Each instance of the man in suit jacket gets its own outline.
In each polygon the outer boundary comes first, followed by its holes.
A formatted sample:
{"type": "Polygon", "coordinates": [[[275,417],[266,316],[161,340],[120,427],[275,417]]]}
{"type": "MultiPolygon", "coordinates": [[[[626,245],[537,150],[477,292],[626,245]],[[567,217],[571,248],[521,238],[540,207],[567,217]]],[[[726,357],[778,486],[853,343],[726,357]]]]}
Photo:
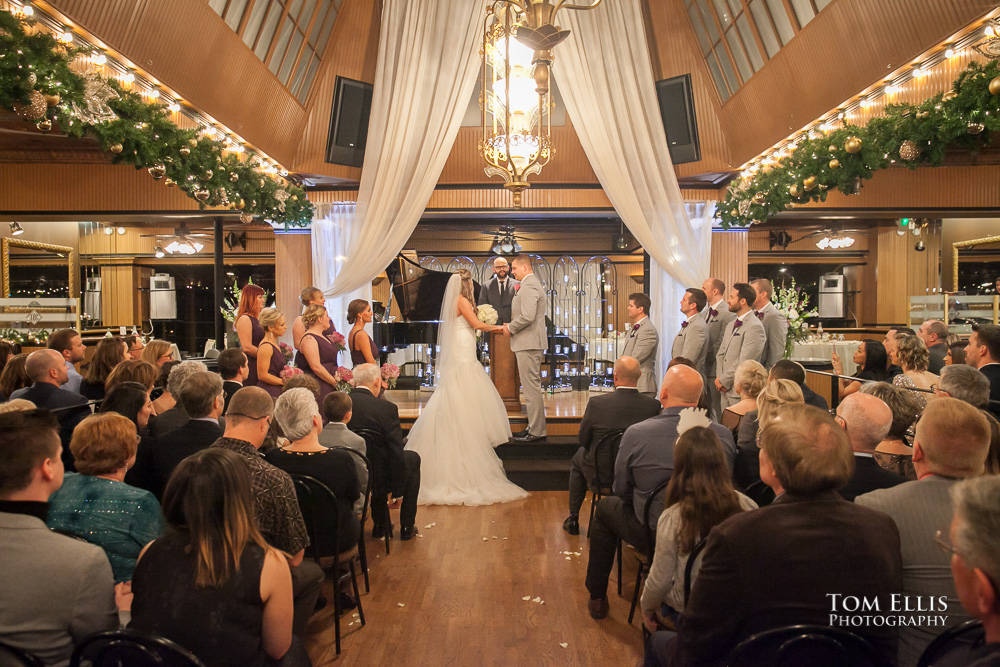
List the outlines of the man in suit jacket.
{"type": "MultiPolygon", "coordinates": [[[[586,584],[590,597],[588,607],[592,618],[601,619],[608,614],[607,587],[619,538],[640,551],[649,555],[652,547],[648,539],[647,530],[655,531],[658,518],[663,508],[663,493],[652,498],[653,490],[671,478],[673,470],[673,448],[682,409],[695,407],[702,395],[704,381],[696,369],[683,365],[676,365],[666,372],[662,385],[660,401],[663,408],[662,413],[631,426],[623,437],[616,461],[612,496],[602,498],[598,503],[590,530],[590,547],[586,584]],[[642,524],[647,503],[651,503],[650,523],[647,527],[642,524]]],[[[736,448],[730,430],[714,422],[709,426],[722,442],[730,468],[735,460],[736,448]]]]}
{"type": "Polygon", "coordinates": [[[210,446],[223,435],[224,430],[218,423],[224,406],[223,382],[217,374],[206,371],[199,371],[188,377],[181,386],[179,400],[189,418],[186,423],[155,438],[153,447],[147,449],[141,459],[137,459],[136,468],[142,470],[142,476],[147,487],[158,499],[162,498],[163,491],[174,469],[186,457],[210,446]]]}
{"type": "Polygon", "coordinates": [[[787,379],[796,383],[800,388],[803,394],[805,404],[814,406],[826,411],[830,408],[825,398],[817,394],[810,388],[806,384],[806,373],[804,367],[799,363],[789,360],[783,360],[777,362],[770,370],[768,377],[769,382],[779,379],[787,379]]]}
{"type": "Polygon", "coordinates": [[[47,348],[60,354],[64,361],[67,370],[68,380],[63,384],[66,390],[76,393],[80,392],[82,377],[76,369],[75,365],[85,360],[85,348],[80,334],[72,329],[62,329],[52,332],[47,341],[47,348]]]}
{"type": "MultiPolygon", "coordinates": [[[[913,463],[918,480],[858,496],[854,503],[883,512],[892,517],[900,534],[903,575],[901,592],[906,599],[947,597],[947,610],[936,610],[943,616],[947,613],[946,627],[953,627],[969,619],[959,602],[951,573],[951,554],[942,552],[934,540],[937,530],[947,534],[953,513],[950,490],[958,480],[982,475],[990,442],[990,430],[985,416],[973,406],[954,398],[939,397],[929,402],[916,426],[913,448],[913,463]]],[[[945,628],[924,625],[900,627],[899,665],[914,666],[924,649],[945,628]]]]}
{"type": "Polygon", "coordinates": [[[940,374],[945,364],[945,357],[948,351],[947,338],[949,333],[948,328],[942,321],[932,319],[923,321],[916,334],[925,344],[929,352],[928,371],[935,374],[940,374]]]}
{"type": "MultiPolygon", "coordinates": [[[[832,612],[850,616],[841,606],[842,598],[831,599],[830,594],[865,596],[865,600],[877,598],[885,616],[901,586],[899,536],[890,517],[845,501],[834,492],[849,479],[853,462],[846,434],[826,412],[799,403],[782,406],[779,419],[762,432],[761,476],[777,493],[777,499],[767,507],[730,517],[710,531],[700,570],[679,623],[676,639],[654,635],[653,650],[670,656],[671,665],[706,665],[720,663],[740,641],[759,632],[795,624],[835,625],[832,612]]],[[[896,628],[877,624],[845,628],[866,638],[890,665],[896,653],[896,628]]]]}
{"type": "MultiPolygon", "coordinates": [[[[569,483],[569,517],[563,522],[563,529],[572,535],[578,535],[580,530],[578,516],[588,489],[588,484],[597,474],[597,466],[595,462],[596,447],[604,437],[613,432],[626,429],[632,425],[659,414],[662,405],[655,399],[640,395],[636,389],[640,371],[638,361],[631,357],[622,356],[616,362],[614,368],[615,392],[608,394],[598,394],[589,400],[580,425],[578,441],[581,445],[572,460],[569,483]]],[[[602,472],[610,480],[615,462],[603,463],[602,472]]]]}
{"type": "Polygon", "coordinates": [[[713,413],[712,417],[717,421],[721,420],[722,411],[721,400],[721,394],[715,385],[717,374],[716,358],[726,327],[735,317],[735,313],[730,312],[726,299],[726,284],[718,278],[709,278],[704,281],[702,288],[706,295],[707,305],[705,312],[705,320],[708,327],[707,332],[705,371],[708,388],[709,399],[713,413]]]}
{"type": "Polygon", "coordinates": [[[3,572],[0,585],[0,641],[34,654],[46,665],[67,664],[76,644],[91,633],[116,629],[119,623],[115,601],[115,584],[110,564],[103,550],[95,545],[52,532],[46,526],[48,499],[62,484],[63,476],[57,420],[43,409],[0,414],[0,568],[3,572]]]}
{"type": "Polygon", "coordinates": [[[494,307],[498,314],[497,324],[503,324],[511,321],[511,306],[515,293],[515,288],[518,282],[509,276],[509,263],[504,257],[497,257],[493,263],[494,277],[482,288],[479,300],[479,305],[489,304],[494,307]]]}
{"type": "Polygon", "coordinates": [[[372,479],[371,515],[373,520],[373,537],[382,538],[387,530],[392,534],[392,526],[382,525],[388,509],[400,508],[400,538],[406,542],[419,532],[415,525],[416,510],[420,485],[420,458],[417,452],[405,451],[397,406],[388,400],[376,398],[381,386],[381,375],[379,367],[374,364],[362,364],[354,368],[355,390],[351,393],[352,415],[348,428],[355,431],[362,429],[372,430],[380,434],[384,448],[369,449],[369,458],[374,466],[382,470],[377,473],[385,479],[372,479]],[[391,495],[391,504],[387,504],[387,494],[391,495]]]}
{"type": "Polygon", "coordinates": [[[1000,418],[1000,326],[988,324],[972,324],[973,332],[970,337],[966,349],[966,360],[968,364],[978,369],[990,382],[989,406],[988,410],[995,416],[1000,418]]]}
{"type": "Polygon", "coordinates": [[[680,330],[674,340],[671,353],[672,358],[683,357],[693,362],[696,370],[705,375],[705,363],[708,346],[708,326],[702,313],[705,307],[707,300],[705,293],[697,288],[688,288],[683,297],[680,305],[680,309],[687,319],[683,322],[680,330]]]}
{"type": "MultiPolygon", "coordinates": [[[[347,425],[352,419],[353,403],[349,393],[338,391],[334,391],[327,394],[321,407],[323,418],[327,422],[318,436],[319,443],[327,448],[340,447],[351,449],[367,457],[367,444],[364,438],[350,431],[347,425]]],[[[368,487],[369,472],[363,460],[358,457],[351,455],[362,491],[368,487]]],[[[355,502],[354,508],[356,513],[361,514],[365,501],[364,492],[361,497],[355,502]]]]}
{"type": "Polygon", "coordinates": [[[857,392],[848,396],[838,405],[836,421],[847,433],[855,459],[855,467],[851,479],[838,491],[845,500],[852,501],[859,495],[883,488],[890,488],[906,481],[904,477],[882,468],[874,458],[875,447],[886,437],[892,424],[893,415],[891,409],[880,399],[871,395],[857,392]]]}
{"type": "Polygon", "coordinates": [[[227,411],[232,395],[242,387],[249,374],[248,357],[239,347],[229,348],[220,353],[217,361],[220,375],[223,381],[223,389],[225,400],[223,415],[227,411]]]}
{"type": "Polygon", "coordinates": [[[728,300],[729,310],[735,314],[734,319],[726,327],[716,358],[716,368],[717,376],[713,384],[721,395],[721,407],[724,409],[739,402],[740,398],[734,387],[735,372],[740,363],[747,360],[759,360],[765,345],[766,334],[762,323],[753,313],[750,305],[755,299],[755,291],[748,283],[736,283],[731,290],[728,300]]]}
{"type": "Polygon", "coordinates": [[[188,422],[190,418],[179,399],[182,383],[194,373],[208,370],[204,363],[197,361],[190,360],[182,362],[170,370],[167,382],[166,391],[172,395],[177,401],[174,407],[164,411],[150,420],[147,429],[153,438],[158,438],[173,430],[182,426],[188,422]]]}
{"type": "Polygon", "coordinates": [[[645,293],[634,293],[629,295],[627,315],[632,328],[627,337],[622,354],[637,359],[640,365],[641,373],[638,384],[638,390],[644,395],[651,397],[656,397],[656,389],[655,366],[658,344],[658,334],[656,330],[648,316],[651,304],[650,298],[645,293]]]}
{"type": "Polygon", "coordinates": [[[32,386],[13,391],[10,398],[20,398],[32,401],[37,407],[52,411],[59,423],[59,433],[63,448],[62,456],[65,468],[70,471],[75,471],[74,458],[69,448],[73,430],[81,421],[92,413],[91,409],[86,398],[79,394],[62,388],[67,382],[67,368],[63,356],[55,350],[46,349],[33,351],[25,361],[25,372],[33,381],[32,386]]]}
{"type": "Polygon", "coordinates": [[[755,300],[752,305],[758,318],[763,322],[766,338],[765,347],[762,351],[759,361],[769,370],[776,362],[784,358],[787,336],[788,324],[786,316],[779,311],[770,301],[773,291],[772,281],[762,278],[753,280],[751,285],[755,291],[755,300]]]}
{"type": "Polygon", "coordinates": [[[525,399],[529,428],[513,437],[517,441],[528,442],[544,439],[547,432],[541,388],[540,367],[548,342],[545,322],[546,298],[542,284],[532,270],[530,257],[518,254],[511,264],[512,274],[521,283],[517,287],[511,305],[512,320],[503,325],[504,333],[511,335],[511,348],[515,355],[525,399]]]}

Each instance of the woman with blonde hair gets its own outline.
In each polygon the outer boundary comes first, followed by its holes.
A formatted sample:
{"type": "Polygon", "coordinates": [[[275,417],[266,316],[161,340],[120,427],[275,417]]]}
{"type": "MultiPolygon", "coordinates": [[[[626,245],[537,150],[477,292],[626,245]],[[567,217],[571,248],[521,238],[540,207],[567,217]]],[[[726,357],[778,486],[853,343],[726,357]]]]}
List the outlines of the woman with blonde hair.
{"type": "Polygon", "coordinates": [[[929,353],[925,344],[918,336],[903,333],[895,336],[894,345],[890,346],[889,354],[893,363],[899,365],[903,372],[893,378],[893,385],[911,390],[922,410],[934,396],[929,390],[938,382],[939,376],[928,371],[929,361],[929,353]],[[926,391],[912,391],[914,389],[928,390],[926,391]]]}
{"type": "Polygon", "coordinates": [[[258,318],[265,304],[265,291],[257,285],[247,284],[242,288],[240,301],[234,322],[234,329],[239,342],[239,346],[248,358],[249,374],[248,378],[243,382],[243,386],[254,386],[258,384],[257,366],[256,359],[258,347],[264,336],[264,332],[258,318]]]}
{"type": "Polygon", "coordinates": [[[157,339],[149,342],[145,347],[142,354],[141,359],[153,364],[158,368],[162,367],[166,363],[173,360],[172,345],[168,341],[157,339]]]}
{"type": "Polygon", "coordinates": [[[760,479],[759,468],[759,451],[758,442],[759,434],[774,418],[777,408],[788,403],[805,403],[801,389],[797,383],[786,379],[778,379],[768,383],[757,398],[757,409],[747,413],[741,424],[737,441],[737,454],[734,466],[734,482],[737,488],[743,490],[760,479]]]}
{"type": "Polygon", "coordinates": [[[279,397],[284,380],[279,376],[286,364],[286,359],[278,344],[278,338],[286,332],[285,316],[275,308],[266,308],[260,312],[259,322],[265,334],[257,349],[257,362],[258,385],[274,398],[279,397]]]}
{"type": "Polygon", "coordinates": [[[757,407],[756,399],[767,383],[768,377],[767,371],[762,364],[754,360],[746,360],[738,365],[734,378],[734,389],[741,398],[739,402],[725,409],[722,416],[721,424],[733,432],[734,438],[738,435],[740,425],[745,415],[757,407]]]}
{"type": "Polygon", "coordinates": [[[118,384],[125,382],[135,382],[143,386],[148,394],[152,391],[159,378],[160,374],[157,366],[145,360],[127,360],[117,365],[109,374],[105,381],[105,395],[109,394],[118,384]]]}
{"type": "Polygon", "coordinates": [[[306,330],[301,339],[294,361],[295,365],[305,373],[314,376],[320,384],[320,402],[330,392],[336,390],[336,381],[334,377],[337,370],[337,349],[324,334],[331,322],[325,306],[313,304],[307,308],[302,317],[306,330]]]}
{"type": "MultiPolygon", "coordinates": [[[[321,305],[325,306],[325,298],[322,290],[314,286],[310,286],[303,289],[300,295],[300,300],[303,307],[303,313],[310,305],[321,305]]],[[[300,315],[294,321],[292,327],[292,335],[293,345],[297,350],[301,338],[305,332],[306,328],[300,315]]],[[[328,337],[337,332],[331,317],[331,323],[327,330],[323,332],[324,337],[328,337]]]]}

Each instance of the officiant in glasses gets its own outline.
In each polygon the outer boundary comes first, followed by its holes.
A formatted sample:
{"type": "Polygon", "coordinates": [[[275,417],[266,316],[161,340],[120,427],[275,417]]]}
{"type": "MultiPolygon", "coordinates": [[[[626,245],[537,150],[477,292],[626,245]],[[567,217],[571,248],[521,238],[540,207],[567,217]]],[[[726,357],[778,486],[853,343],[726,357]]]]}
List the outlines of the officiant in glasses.
{"type": "Polygon", "coordinates": [[[478,305],[490,304],[498,313],[498,325],[511,322],[511,304],[519,282],[510,275],[510,267],[507,259],[498,256],[493,263],[494,276],[485,286],[480,293],[478,305]]]}

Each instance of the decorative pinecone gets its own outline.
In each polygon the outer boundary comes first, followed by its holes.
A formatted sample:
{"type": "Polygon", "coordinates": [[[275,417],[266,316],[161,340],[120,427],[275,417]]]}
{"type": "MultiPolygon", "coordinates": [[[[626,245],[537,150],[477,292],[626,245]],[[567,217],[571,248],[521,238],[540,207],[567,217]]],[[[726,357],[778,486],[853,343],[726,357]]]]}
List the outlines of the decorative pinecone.
{"type": "Polygon", "coordinates": [[[915,143],[910,140],[906,140],[900,145],[899,154],[900,158],[908,162],[916,160],[919,156],[920,152],[915,143]]]}

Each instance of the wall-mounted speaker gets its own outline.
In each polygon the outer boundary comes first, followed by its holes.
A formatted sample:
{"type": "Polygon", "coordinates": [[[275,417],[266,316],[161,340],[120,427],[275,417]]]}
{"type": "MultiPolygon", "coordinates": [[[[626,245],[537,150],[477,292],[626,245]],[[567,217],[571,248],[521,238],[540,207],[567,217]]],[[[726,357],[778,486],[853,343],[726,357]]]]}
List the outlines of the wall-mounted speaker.
{"type": "Polygon", "coordinates": [[[368,83],[353,80],[338,76],[335,83],[334,97],[327,142],[326,162],[336,164],[358,167],[363,165],[371,108],[373,85],[368,83]]]}
{"type": "Polygon", "coordinates": [[[700,147],[690,73],[656,82],[656,89],[671,159],[674,164],[681,164],[701,160],[700,147]]]}

